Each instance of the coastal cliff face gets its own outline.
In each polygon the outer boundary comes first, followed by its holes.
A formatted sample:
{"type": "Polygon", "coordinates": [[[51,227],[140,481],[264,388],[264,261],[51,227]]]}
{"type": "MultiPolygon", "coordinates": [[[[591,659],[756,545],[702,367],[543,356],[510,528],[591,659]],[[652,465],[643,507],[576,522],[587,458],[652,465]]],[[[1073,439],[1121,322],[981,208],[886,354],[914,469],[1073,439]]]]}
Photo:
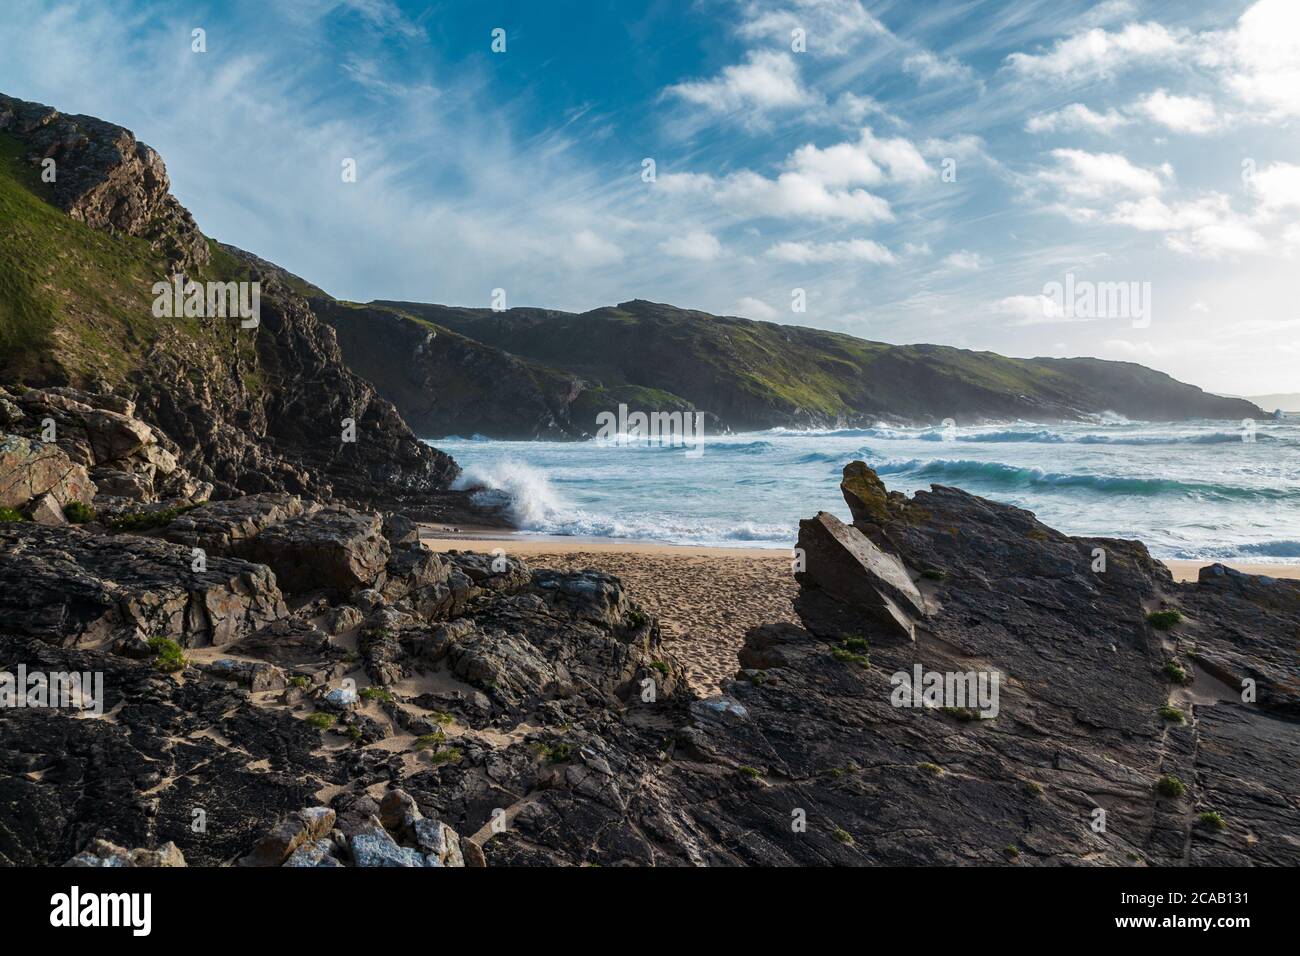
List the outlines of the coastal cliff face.
{"type": "MultiPolygon", "coordinates": [[[[393,406],[345,365],[332,328],[320,322],[300,292],[316,291],[260,259],[209,241],[173,196],[161,157],[126,130],[90,117],[63,115],[48,107],[0,96],[0,369],[0,383],[15,387],[70,387],[131,402],[140,419],[169,438],[181,465],[217,497],[273,490],[371,502],[444,490],[459,470],[449,457],[418,442],[393,406]],[[260,282],[260,323],[247,329],[238,318],[156,315],[154,285],[179,275],[196,282],[260,282]]],[[[30,419],[22,427],[37,428],[41,419],[30,419]]]]}
{"type": "Polygon", "coordinates": [[[0,670],[104,674],[104,686],[57,709],[0,708],[0,863],[295,866],[671,865],[1300,865],[1293,824],[1300,809],[1300,668],[1294,652],[1300,585],[1208,567],[1196,584],[1176,584],[1139,542],[1065,537],[1024,511],[942,487],[908,498],[887,492],[862,462],[844,470],[851,525],[823,512],[802,522],[797,623],[754,627],[719,695],[697,697],[655,622],[611,575],[534,570],[512,557],[424,550],[410,522],[270,494],[202,505],[143,534],[94,523],[78,528],[0,522],[0,670]],[[188,569],[194,546],[210,556],[202,575],[188,569]],[[196,807],[206,813],[206,832],[190,827],[196,807]],[[943,689],[969,679],[965,699],[943,689]],[[84,719],[97,706],[114,719],[84,719]]]}
{"type": "Polygon", "coordinates": [[[513,362],[526,362],[532,380],[573,381],[578,398],[557,409],[555,398],[563,389],[550,389],[546,412],[575,437],[595,431],[595,412],[615,409],[621,400],[644,410],[699,410],[708,414],[712,427],[742,430],[870,425],[880,421],[933,425],[950,418],[962,425],[999,420],[1076,420],[1111,412],[1136,420],[1261,419],[1266,414],[1248,401],[1218,397],[1139,365],[1090,359],[1014,359],[992,354],[931,345],[893,346],[821,330],[714,315],[638,300],[581,314],[522,308],[500,312],[403,302],[379,302],[347,314],[353,332],[343,343],[348,362],[365,363],[367,377],[407,415],[420,415],[427,434],[463,433],[459,418],[442,398],[438,406],[410,386],[427,360],[393,348],[409,335],[393,317],[404,316],[407,324],[450,331],[479,345],[479,360],[460,364],[462,387],[479,397],[494,430],[478,429],[490,437],[517,437],[536,428],[536,407],[529,405],[514,419],[505,396],[490,392],[490,376],[479,371],[513,362]],[[363,331],[362,323],[378,309],[387,317],[363,331]]]}

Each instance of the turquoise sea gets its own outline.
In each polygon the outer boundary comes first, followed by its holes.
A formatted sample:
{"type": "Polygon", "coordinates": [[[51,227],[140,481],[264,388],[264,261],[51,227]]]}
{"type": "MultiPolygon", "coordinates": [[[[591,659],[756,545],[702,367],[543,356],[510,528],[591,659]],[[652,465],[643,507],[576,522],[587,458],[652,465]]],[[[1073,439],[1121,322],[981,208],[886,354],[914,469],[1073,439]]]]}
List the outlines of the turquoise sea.
{"type": "Polygon", "coordinates": [[[462,486],[483,486],[482,496],[507,505],[520,527],[530,532],[722,546],[788,548],[794,542],[798,520],[824,509],[848,518],[838,485],[842,464],[859,457],[876,469],[889,488],[909,492],[941,483],[1034,511],[1042,521],[1067,533],[1141,539],[1157,557],[1300,563],[1300,420],[1262,421],[1249,433],[1240,422],[1149,423],[1107,419],[1090,423],[1050,425],[1022,422],[952,429],[880,427],[814,431],[776,430],[708,437],[702,453],[694,458],[682,448],[642,441],[512,442],[456,437],[428,441],[453,455],[463,466],[462,486]]]}

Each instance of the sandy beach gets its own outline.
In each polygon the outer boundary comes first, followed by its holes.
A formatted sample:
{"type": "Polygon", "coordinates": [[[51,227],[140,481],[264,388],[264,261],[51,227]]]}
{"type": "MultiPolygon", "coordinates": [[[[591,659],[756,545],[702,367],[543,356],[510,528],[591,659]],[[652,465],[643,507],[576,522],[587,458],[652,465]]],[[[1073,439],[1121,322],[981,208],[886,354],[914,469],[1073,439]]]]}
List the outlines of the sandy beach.
{"type": "MultiPolygon", "coordinates": [[[[535,565],[560,570],[592,568],[618,576],[642,605],[659,618],[665,637],[688,667],[692,684],[701,692],[714,692],[719,681],[736,671],[736,654],[748,629],[758,624],[783,621],[798,622],[790,604],[799,589],[791,573],[790,555],[783,550],[678,546],[646,542],[501,534],[498,529],[472,529],[431,526],[424,529],[423,543],[434,550],[472,550],[489,552],[498,547],[535,565]]],[[[1287,565],[1222,562],[1244,572],[1300,580],[1300,565],[1287,565]]],[[[1211,562],[1166,561],[1176,581],[1195,581],[1200,568],[1211,562]]]]}

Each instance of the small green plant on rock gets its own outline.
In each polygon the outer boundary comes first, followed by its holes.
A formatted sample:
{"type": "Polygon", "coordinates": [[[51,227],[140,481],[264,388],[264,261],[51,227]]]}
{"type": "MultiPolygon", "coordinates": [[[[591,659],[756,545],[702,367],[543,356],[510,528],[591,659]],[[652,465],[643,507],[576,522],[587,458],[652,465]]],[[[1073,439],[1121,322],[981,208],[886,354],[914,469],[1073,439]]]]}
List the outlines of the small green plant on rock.
{"type": "Polygon", "coordinates": [[[311,679],[302,675],[298,675],[291,678],[288,682],[289,686],[300,689],[305,689],[311,687],[311,679]]]}
{"type": "Polygon", "coordinates": [[[1013,844],[1009,844],[1005,849],[1009,857],[1016,860],[1021,854],[1020,848],[1013,844]]]}
{"type": "Polygon", "coordinates": [[[95,520],[96,512],[94,508],[80,501],[72,501],[62,507],[63,513],[66,520],[75,524],[87,523],[95,520]]]}
{"type": "Polygon", "coordinates": [[[1183,725],[1186,721],[1186,716],[1179,708],[1166,704],[1160,708],[1158,712],[1161,717],[1166,721],[1183,725]]]}
{"type": "Polygon", "coordinates": [[[1171,660],[1166,662],[1163,668],[1163,673],[1173,682],[1182,685],[1186,685],[1191,683],[1191,677],[1183,666],[1175,660],[1171,660]]]}
{"type": "Polygon", "coordinates": [[[856,652],[845,647],[836,647],[831,650],[832,657],[837,661],[843,663],[855,663],[864,668],[871,668],[870,659],[866,654],[856,652]]]}
{"type": "Polygon", "coordinates": [[[1175,799],[1182,797],[1186,790],[1185,786],[1178,777],[1170,775],[1165,775],[1160,777],[1155,786],[1155,789],[1158,794],[1166,798],[1175,799]]]}
{"type": "Polygon", "coordinates": [[[853,845],[854,839],[850,833],[840,828],[835,828],[832,832],[832,836],[839,842],[846,845],[853,845]]]}
{"type": "Polygon", "coordinates": [[[438,751],[432,754],[429,759],[436,765],[453,762],[460,760],[463,755],[463,751],[459,748],[455,747],[451,747],[438,751]]]}
{"type": "Polygon", "coordinates": [[[9,507],[0,507],[0,522],[20,522],[26,520],[21,513],[14,509],[9,507]]]}
{"type": "Polygon", "coordinates": [[[667,662],[660,660],[656,660],[651,662],[650,666],[661,673],[662,676],[667,677],[670,672],[670,667],[667,662]]]}
{"type": "Polygon", "coordinates": [[[148,640],[148,645],[155,654],[154,666],[160,671],[167,673],[173,673],[183,670],[187,663],[184,657],[182,649],[178,643],[171,639],[159,635],[148,640]]]}
{"type": "Polygon", "coordinates": [[[945,579],[947,575],[946,571],[936,568],[926,568],[921,571],[921,576],[926,579],[936,581],[941,581],[945,579]]]}
{"type": "Polygon", "coordinates": [[[1182,618],[1181,612],[1175,609],[1166,609],[1152,612],[1148,614],[1146,620],[1155,630],[1168,631],[1181,622],[1182,618]]]}
{"type": "Polygon", "coordinates": [[[361,690],[358,695],[362,699],[368,701],[377,701],[385,703],[391,703],[394,699],[392,693],[385,688],[370,686],[361,690]]]}
{"type": "Polygon", "coordinates": [[[917,764],[918,769],[920,769],[936,777],[944,775],[944,770],[936,764],[929,762],[922,762],[917,764]]]}
{"type": "Polygon", "coordinates": [[[417,750],[423,750],[432,748],[444,742],[446,738],[444,734],[440,731],[435,731],[430,733],[419,736],[413,742],[413,747],[417,750]]]}
{"type": "Polygon", "coordinates": [[[305,722],[311,726],[319,730],[327,730],[333,727],[337,721],[337,717],[332,714],[321,712],[315,712],[305,718],[305,722]]]}
{"type": "Polygon", "coordinates": [[[756,779],[762,776],[761,771],[754,767],[745,765],[742,765],[737,768],[741,774],[751,779],[756,779]]]}
{"type": "Polygon", "coordinates": [[[1216,811],[1210,811],[1199,814],[1198,821],[1201,825],[1220,832],[1226,828],[1226,822],[1222,815],[1216,811]]]}

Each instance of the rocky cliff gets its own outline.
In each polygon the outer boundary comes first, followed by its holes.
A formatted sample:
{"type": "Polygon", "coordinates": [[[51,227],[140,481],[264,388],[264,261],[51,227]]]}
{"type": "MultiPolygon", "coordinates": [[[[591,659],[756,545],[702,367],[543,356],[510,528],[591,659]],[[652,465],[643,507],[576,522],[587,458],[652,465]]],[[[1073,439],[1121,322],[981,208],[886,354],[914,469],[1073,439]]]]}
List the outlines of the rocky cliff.
{"type": "MultiPolygon", "coordinates": [[[[454,495],[441,494],[459,470],[449,457],[418,442],[394,407],[344,363],[333,328],[320,322],[300,292],[320,292],[266,262],[204,238],[188,212],[171,196],[163,160],[127,130],[90,117],[68,116],[46,107],[0,95],[0,382],[15,387],[71,387],[133,405],[133,414],[172,442],[168,449],[195,481],[205,484],[216,497],[271,490],[373,502],[425,497],[434,513],[453,513],[462,506],[454,495]],[[260,318],[253,328],[238,318],[158,313],[154,287],[156,282],[260,284],[260,318]]],[[[28,432],[39,427],[44,415],[26,420],[28,432]]]]}
{"type": "Polygon", "coordinates": [[[1065,537],[1021,510],[941,487],[905,499],[858,461],[846,468],[843,488],[853,524],[820,513],[802,523],[797,624],[763,625],[749,632],[734,675],[710,698],[693,695],[656,624],[612,576],[534,570],[512,557],[423,550],[409,522],[270,494],[200,506],[142,536],[93,523],[82,528],[0,522],[0,671],[103,675],[60,706],[0,708],[0,862],[12,864],[154,865],[239,863],[246,866],[749,865],[1300,865],[1300,696],[1294,636],[1300,624],[1300,585],[1208,567],[1196,584],[1177,584],[1138,542],[1065,537]],[[209,556],[202,574],[190,569],[194,547],[209,556]]]}

